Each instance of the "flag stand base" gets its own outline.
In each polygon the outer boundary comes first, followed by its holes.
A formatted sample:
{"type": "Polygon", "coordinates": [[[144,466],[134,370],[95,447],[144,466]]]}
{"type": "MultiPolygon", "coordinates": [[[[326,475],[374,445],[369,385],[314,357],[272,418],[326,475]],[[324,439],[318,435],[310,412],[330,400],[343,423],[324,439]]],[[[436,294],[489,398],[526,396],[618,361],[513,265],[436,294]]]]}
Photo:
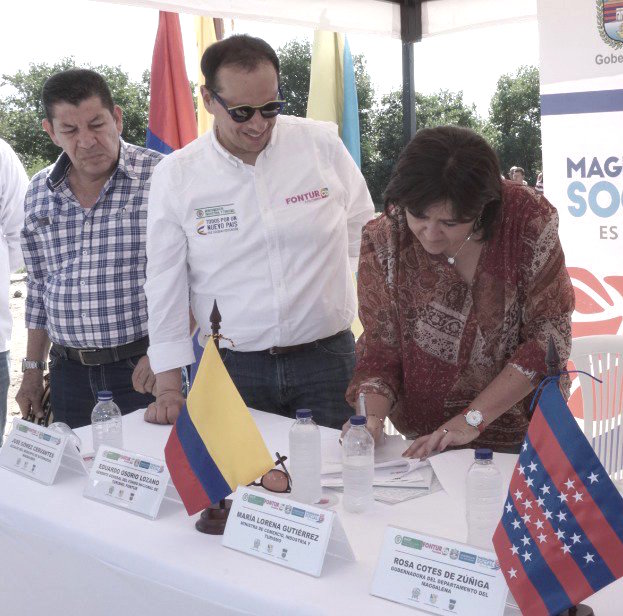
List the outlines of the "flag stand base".
{"type": "Polygon", "coordinates": [[[223,535],[232,502],[230,499],[224,499],[218,503],[207,508],[202,512],[200,518],[195,525],[196,530],[203,533],[214,535],[223,535]]]}
{"type": "Polygon", "coordinates": [[[593,610],[589,606],[582,604],[572,607],[559,614],[559,616],[594,616],[593,610]]]}

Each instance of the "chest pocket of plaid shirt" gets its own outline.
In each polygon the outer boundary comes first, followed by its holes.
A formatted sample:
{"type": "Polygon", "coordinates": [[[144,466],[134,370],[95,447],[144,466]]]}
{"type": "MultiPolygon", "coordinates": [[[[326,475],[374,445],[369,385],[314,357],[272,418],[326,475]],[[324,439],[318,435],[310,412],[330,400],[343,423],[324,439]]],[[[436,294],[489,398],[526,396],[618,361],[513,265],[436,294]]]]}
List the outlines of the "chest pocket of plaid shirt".
{"type": "Polygon", "coordinates": [[[45,269],[47,270],[48,276],[52,276],[61,271],[65,271],[74,255],[75,251],[75,240],[77,231],[67,216],[50,214],[39,217],[36,222],[38,240],[45,256],[45,269]]]}
{"type": "Polygon", "coordinates": [[[146,225],[147,215],[146,204],[142,207],[129,202],[110,216],[114,218],[111,225],[111,236],[109,240],[115,243],[115,266],[128,265],[134,267],[138,264],[144,268],[146,261],[146,225]]]}

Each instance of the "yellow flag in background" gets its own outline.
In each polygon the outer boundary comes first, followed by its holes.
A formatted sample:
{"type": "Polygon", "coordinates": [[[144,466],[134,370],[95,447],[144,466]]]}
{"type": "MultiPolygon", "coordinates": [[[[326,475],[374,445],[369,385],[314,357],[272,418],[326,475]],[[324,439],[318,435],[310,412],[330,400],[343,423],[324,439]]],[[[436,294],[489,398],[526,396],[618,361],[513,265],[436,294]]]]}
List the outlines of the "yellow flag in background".
{"type": "Polygon", "coordinates": [[[309,93],[307,109],[307,117],[318,120],[331,121],[337,124],[341,136],[344,89],[344,77],[342,59],[344,52],[344,37],[341,33],[317,30],[314,34],[309,93]]]}
{"type": "Polygon", "coordinates": [[[359,167],[361,166],[361,153],[359,119],[359,110],[354,62],[347,39],[344,34],[319,30],[315,32],[311,63],[310,85],[307,112],[307,117],[319,120],[331,121],[337,124],[341,138],[352,157],[359,167]]]}
{"type": "Polygon", "coordinates": [[[223,38],[224,32],[224,27],[223,20],[218,18],[202,17],[195,17],[195,28],[197,44],[199,71],[198,69],[197,94],[197,110],[198,134],[201,135],[212,129],[213,118],[205,109],[201,95],[200,86],[204,84],[204,78],[201,69],[201,58],[206,48],[213,43],[223,38]]]}
{"type": "MultiPolygon", "coordinates": [[[[314,34],[309,93],[307,109],[307,117],[317,120],[330,121],[337,124],[340,136],[355,161],[360,165],[360,147],[357,98],[353,63],[347,40],[342,33],[318,30],[314,34]]],[[[360,319],[356,316],[351,328],[355,337],[359,337],[363,331],[360,319]]],[[[356,288],[356,275],[353,273],[353,282],[356,288]]]]}

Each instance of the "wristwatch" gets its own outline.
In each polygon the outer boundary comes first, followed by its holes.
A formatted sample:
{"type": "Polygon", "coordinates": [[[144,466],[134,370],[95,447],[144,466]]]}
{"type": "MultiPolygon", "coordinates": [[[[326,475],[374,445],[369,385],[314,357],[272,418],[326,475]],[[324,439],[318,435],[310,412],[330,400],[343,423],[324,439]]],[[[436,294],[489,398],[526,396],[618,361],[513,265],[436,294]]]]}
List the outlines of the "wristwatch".
{"type": "Polygon", "coordinates": [[[481,411],[472,408],[468,408],[462,413],[468,425],[472,427],[477,428],[481,434],[485,429],[484,417],[481,411]]]}
{"type": "Polygon", "coordinates": [[[47,368],[47,363],[43,361],[28,360],[25,357],[22,361],[22,372],[31,369],[39,369],[43,371],[47,368]]]}

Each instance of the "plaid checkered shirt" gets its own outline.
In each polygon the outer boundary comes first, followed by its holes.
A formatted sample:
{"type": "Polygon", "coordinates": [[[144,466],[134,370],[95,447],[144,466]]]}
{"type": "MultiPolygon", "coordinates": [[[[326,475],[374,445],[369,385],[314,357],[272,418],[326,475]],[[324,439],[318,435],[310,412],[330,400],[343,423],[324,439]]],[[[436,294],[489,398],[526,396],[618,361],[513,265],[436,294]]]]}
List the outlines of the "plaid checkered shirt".
{"type": "Polygon", "coordinates": [[[102,189],[94,206],[89,209],[82,208],[70,188],[68,178],[71,163],[67,154],[63,152],[55,164],[36,174],[30,183],[25,201],[25,220],[22,232],[22,248],[28,273],[26,309],[26,326],[31,329],[46,329],[51,340],[62,345],[78,348],[111,348],[138,340],[147,335],[147,304],[143,289],[145,281],[147,200],[153,169],[162,157],[160,153],[120,141],[120,154],[117,166],[102,189]]]}

